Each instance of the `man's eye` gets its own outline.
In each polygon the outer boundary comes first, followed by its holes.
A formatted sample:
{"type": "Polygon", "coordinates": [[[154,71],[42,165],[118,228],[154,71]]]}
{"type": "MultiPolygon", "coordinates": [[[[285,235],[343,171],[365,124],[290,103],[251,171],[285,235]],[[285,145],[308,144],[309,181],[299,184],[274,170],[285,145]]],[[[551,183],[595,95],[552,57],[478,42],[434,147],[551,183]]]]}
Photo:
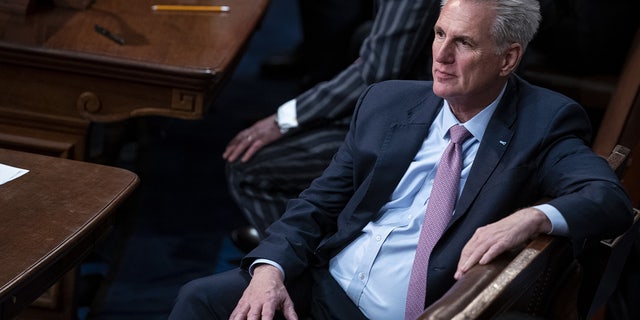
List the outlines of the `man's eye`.
{"type": "Polygon", "coordinates": [[[472,46],[471,42],[464,40],[460,40],[459,43],[463,46],[467,47],[471,47],[472,46]]]}

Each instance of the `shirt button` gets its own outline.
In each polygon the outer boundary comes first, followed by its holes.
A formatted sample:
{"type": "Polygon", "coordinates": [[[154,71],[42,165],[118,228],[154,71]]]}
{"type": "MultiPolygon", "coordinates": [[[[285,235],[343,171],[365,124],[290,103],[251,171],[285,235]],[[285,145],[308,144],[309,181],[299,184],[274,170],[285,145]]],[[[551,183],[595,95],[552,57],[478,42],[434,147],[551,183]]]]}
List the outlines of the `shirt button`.
{"type": "Polygon", "coordinates": [[[375,241],[379,241],[383,238],[379,235],[376,235],[375,239],[377,240],[375,241]]]}
{"type": "Polygon", "coordinates": [[[365,274],[363,273],[359,273],[358,276],[359,280],[364,280],[365,278],[365,274]]]}

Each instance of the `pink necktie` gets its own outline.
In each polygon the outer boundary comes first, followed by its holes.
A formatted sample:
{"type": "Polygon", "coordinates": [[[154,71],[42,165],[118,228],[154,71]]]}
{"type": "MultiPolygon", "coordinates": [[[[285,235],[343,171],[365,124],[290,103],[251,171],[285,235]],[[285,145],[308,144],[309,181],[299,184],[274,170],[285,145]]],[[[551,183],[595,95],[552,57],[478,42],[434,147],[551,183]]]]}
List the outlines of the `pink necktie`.
{"type": "Polygon", "coordinates": [[[450,142],[443,154],[437,169],[426,211],[418,243],[410,278],[406,303],[405,320],[414,320],[423,313],[425,305],[427,270],[430,254],[432,250],[444,231],[452,215],[457,198],[462,164],[461,146],[471,135],[463,126],[455,125],[450,128],[450,142]]]}

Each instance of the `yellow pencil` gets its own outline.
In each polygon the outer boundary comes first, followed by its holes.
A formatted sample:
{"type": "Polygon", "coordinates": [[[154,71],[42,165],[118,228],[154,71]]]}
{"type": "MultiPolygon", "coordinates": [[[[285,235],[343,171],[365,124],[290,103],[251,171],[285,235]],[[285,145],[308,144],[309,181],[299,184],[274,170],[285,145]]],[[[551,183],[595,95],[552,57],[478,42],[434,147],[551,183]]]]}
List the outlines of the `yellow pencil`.
{"type": "Polygon", "coordinates": [[[150,7],[154,11],[197,11],[220,12],[226,12],[230,11],[230,6],[219,6],[197,5],[154,5],[150,7]]]}

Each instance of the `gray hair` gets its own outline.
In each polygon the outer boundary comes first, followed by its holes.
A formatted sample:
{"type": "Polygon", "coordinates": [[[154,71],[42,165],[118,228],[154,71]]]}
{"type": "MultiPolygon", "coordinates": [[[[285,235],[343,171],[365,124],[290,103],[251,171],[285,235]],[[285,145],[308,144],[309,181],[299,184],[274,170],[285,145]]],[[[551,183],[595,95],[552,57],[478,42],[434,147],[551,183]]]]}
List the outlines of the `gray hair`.
{"type": "MultiPolygon", "coordinates": [[[[513,43],[519,43],[525,50],[529,43],[537,32],[541,19],[539,0],[462,0],[465,1],[473,1],[477,3],[486,3],[492,5],[496,12],[496,17],[491,32],[496,44],[498,52],[502,52],[513,43]]],[[[441,7],[446,4],[448,0],[441,0],[441,7]]]]}

